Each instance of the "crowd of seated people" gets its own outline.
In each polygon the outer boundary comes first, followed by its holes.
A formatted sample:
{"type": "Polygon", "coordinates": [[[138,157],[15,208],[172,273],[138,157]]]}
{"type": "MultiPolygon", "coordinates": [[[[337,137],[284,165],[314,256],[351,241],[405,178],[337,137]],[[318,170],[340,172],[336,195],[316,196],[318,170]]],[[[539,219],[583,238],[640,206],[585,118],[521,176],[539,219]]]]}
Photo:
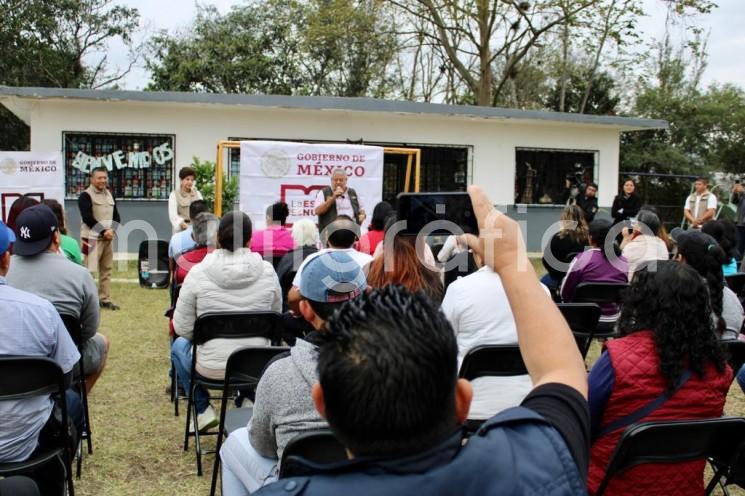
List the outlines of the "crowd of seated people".
{"type": "Polygon", "coordinates": [[[301,433],[327,427],[327,423],[316,410],[311,399],[311,388],[317,381],[317,353],[327,319],[345,303],[360,298],[368,285],[361,267],[345,252],[336,250],[326,252],[308,262],[302,269],[299,309],[302,316],[314,329],[301,338],[297,339],[288,356],[275,361],[265,369],[257,387],[252,418],[247,426],[232,433],[220,452],[223,463],[223,491],[227,494],[248,494],[277,478],[278,464],[285,447],[292,438],[301,433]]]}
{"type": "MultiPolygon", "coordinates": [[[[598,216],[588,224],[576,204],[563,209],[560,229],[548,245],[544,263],[549,271],[541,284],[527,259],[518,223],[497,212],[478,187],[469,190],[483,235],[452,237],[455,246],[472,254],[478,270],[443,287],[444,276],[426,242],[398,233],[383,241],[397,219],[389,205],[375,206],[372,229],[364,236],[352,218],[338,215],[320,235],[313,221],[304,218],[286,229],[287,205],[279,202],[267,208],[267,230],[254,232],[250,217],[236,210],[218,219],[195,200],[188,243],[174,240],[174,284],[181,284],[173,315],[172,359],[180,384],[189,391],[194,324],[199,316],[209,312],[266,311],[285,313],[281,324],[291,326],[290,351],[269,363],[254,391],[251,422],[229,435],[221,449],[223,494],[287,494],[287,482],[277,479],[284,447],[298,434],[329,427],[351,456],[327,468],[309,463],[305,475],[293,477],[292,494],[347,494],[351,487],[363,494],[446,493],[469,494],[508,493],[595,494],[628,418],[646,404],[662,396],[662,406],[644,415],[643,420],[708,418],[721,416],[732,376],[719,343],[726,328],[742,329],[743,308],[724,282],[723,269],[731,258],[722,241],[696,230],[675,234],[675,259],[671,261],[658,214],[643,207],[618,247],[611,222],[598,216]],[[574,338],[546,286],[553,287],[564,301],[571,301],[578,285],[585,282],[630,282],[619,307],[602,307],[603,317],[616,319],[617,338],[608,340],[589,375],[574,338]],[[472,383],[456,377],[464,356],[478,345],[519,344],[528,375],[476,378],[472,383]],[[485,421],[476,433],[468,433],[460,427],[467,420],[485,421]]],[[[636,467],[614,478],[605,494],[668,494],[669,484],[676,484],[683,495],[703,492],[703,461],[680,465],[636,467]]],[[[0,260],[0,300],[36,306],[44,319],[50,310],[29,293],[6,291],[24,270],[39,270],[44,259],[60,255],[59,220],[49,242],[41,251],[24,254],[23,240],[12,264],[6,250],[0,260]]],[[[196,373],[210,379],[222,379],[229,354],[240,347],[270,344],[264,337],[227,340],[215,339],[197,347],[196,373]]],[[[195,388],[196,415],[192,429],[206,431],[219,423],[206,389],[195,388]]],[[[56,350],[29,350],[57,359],[67,373],[77,358],[54,320],[56,350]]],[[[25,216],[57,217],[45,206],[28,208],[13,220],[27,226],[25,216]]],[[[75,422],[80,422],[74,391],[70,391],[75,422]]],[[[0,433],[0,447],[19,442],[0,433]]],[[[89,284],[81,275],[79,294],[86,296],[89,284]]],[[[105,360],[108,343],[95,347],[105,360]]],[[[77,310],[82,320],[88,301],[77,310]]]]}
{"type": "MultiPolygon", "coordinates": [[[[279,312],[281,308],[281,291],[273,265],[249,249],[252,233],[251,219],[243,212],[230,212],[223,216],[219,224],[217,235],[217,248],[190,270],[182,285],[173,315],[173,326],[178,338],[172,343],[171,356],[180,383],[189,392],[192,357],[192,341],[195,321],[200,315],[210,312],[253,311],[268,311],[279,312]]],[[[259,337],[237,339],[213,339],[197,347],[196,372],[207,379],[222,379],[227,360],[231,352],[240,347],[250,345],[268,345],[270,341],[259,337]]],[[[203,431],[215,426],[219,421],[209,401],[209,393],[199,385],[195,390],[193,399],[197,410],[196,429],[203,431]]]]}

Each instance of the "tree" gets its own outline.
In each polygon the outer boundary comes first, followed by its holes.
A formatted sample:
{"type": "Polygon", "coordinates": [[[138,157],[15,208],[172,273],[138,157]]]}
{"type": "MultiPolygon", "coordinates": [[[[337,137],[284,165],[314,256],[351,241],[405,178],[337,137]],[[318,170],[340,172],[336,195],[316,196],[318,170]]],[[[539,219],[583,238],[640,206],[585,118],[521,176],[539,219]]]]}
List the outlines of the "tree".
{"type": "Polygon", "coordinates": [[[745,157],[745,91],[732,85],[712,86],[705,90],[700,90],[700,78],[706,63],[706,42],[685,43],[675,49],[667,36],[658,46],[655,59],[656,77],[640,80],[633,112],[642,117],[666,119],[671,127],[666,131],[651,131],[626,134],[622,139],[621,157],[622,169],[699,174],[716,171],[744,172],[742,157],[745,157]]]}
{"type": "Polygon", "coordinates": [[[214,6],[200,7],[194,23],[187,32],[172,36],[164,32],[154,37],[150,43],[150,51],[146,64],[152,75],[147,90],[160,90],[233,93],[256,93],[291,94],[295,88],[305,83],[300,77],[300,42],[291,20],[305,17],[304,7],[296,2],[285,3],[285,8],[280,8],[279,2],[267,2],[243,7],[233,7],[226,15],[221,15],[214,6]]]}
{"type": "Polygon", "coordinates": [[[600,0],[576,0],[565,10],[560,9],[561,0],[540,0],[533,3],[512,1],[489,2],[485,0],[388,0],[411,17],[425,21],[429,28],[422,33],[439,45],[447,60],[477,104],[487,106],[496,105],[509,81],[515,78],[519,66],[539,41],[568,18],[577,15],[595,4],[600,0]]]}
{"type": "Polygon", "coordinates": [[[604,71],[598,72],[591,77],[586,75],[584,68],[575,66],[567,70],[568,74],[564,82],[558,82],[545,102],[547,107],[552,110],[600,115],[616,115],[620,100],[616,87],[616,82],[610,74],[604,71]]]}
{"type": "Polygon", "coordinates": [[[213,7],[201,7],[196,20],[188,31],[174,35],[162,33],[153,39],[147,65],[153,74],[148,89],[237,93],[253,93],[358,96],[368,95],[385,96],[390,64],[396,49],[396,39],[386,29],[386,10],[379,0],[317,0],[297,1],[268,0],[232,8],[223,16],[213,7]]]}
{"type": "MultiPolygon", "coordinates": [[[[0,0],[0,49],[3,55],[0,59],[0,84],[12,86],[79,87],[98,88],[114,84],[127,74],[135,62],[138,49],[132,45],[131,33],[138,27],[139,15],[138,10],[117,5],[110,0],[0,0]],[[117,37],[132,49],[132,57],[127,68],[109,67],[106,51],[107,43],[117,37]]],[[[0,111],[0,149],[11,150],[28,149],[28,128],[3,107],[0,111]]]]}

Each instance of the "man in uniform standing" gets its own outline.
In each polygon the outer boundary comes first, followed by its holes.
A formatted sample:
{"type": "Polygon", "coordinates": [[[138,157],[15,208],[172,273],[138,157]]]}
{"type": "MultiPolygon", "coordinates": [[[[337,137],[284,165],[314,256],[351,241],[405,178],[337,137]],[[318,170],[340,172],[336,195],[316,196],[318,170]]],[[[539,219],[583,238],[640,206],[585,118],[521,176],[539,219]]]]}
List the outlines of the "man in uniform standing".
{"type": "MultiPolygon", "coordinates": [[[[338,215],[346,215],[355,220],[360,225],[366,217],[364,208],[355,190],[347,186],[347,177],[346,172],[342,169],[337,169],[333,171],[331,178],[331,186],[327,186],[317,193],[315,204],[315,212],[318,217],[318,228],[321,233],[328,224],[335,220],[338,215]]],[[[324,239],[323,234],[320,239],[324,239]]]]}
{"type": "Polygon", "coordinates": [[[121,220],[113,197],[107,187],[108,183],[108,170],[104,167],[99,167],[91,170],[91,181],[89,187],[79,196],[78,203],[82,221],[81,226],[81,243],[85,257],[85,264],[89,271],[99,273],[99,283],[98,290],[100,307],[118,311],[119,306],[115,305],[110,299],[110,286],[113,263],[113,249],[112,245],[116,226],[121,220]]]}

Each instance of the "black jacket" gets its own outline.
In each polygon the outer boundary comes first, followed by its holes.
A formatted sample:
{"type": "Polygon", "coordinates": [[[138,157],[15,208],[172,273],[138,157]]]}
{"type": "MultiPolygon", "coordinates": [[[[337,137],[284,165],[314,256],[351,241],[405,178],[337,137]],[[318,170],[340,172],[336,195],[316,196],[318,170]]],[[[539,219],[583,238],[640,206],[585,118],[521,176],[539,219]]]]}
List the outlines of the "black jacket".
{"type": "Polygon", "coordinates": [[[585,215],[585,218],[588,224],[594,219],[594,217],[598,210],[598,201],[597,197],[588,198],[584,195],[577,198],[577,204],[583,211],[585,215]]]}
{"type": "Polygon", "coordinates": [[[611,211],[611,214],[615,223],[623,221],[636,216],[641,208],[641,198],[635,193],[633,193],[627,197],[622,194],[617,195],[614,200],[611,211]]]}

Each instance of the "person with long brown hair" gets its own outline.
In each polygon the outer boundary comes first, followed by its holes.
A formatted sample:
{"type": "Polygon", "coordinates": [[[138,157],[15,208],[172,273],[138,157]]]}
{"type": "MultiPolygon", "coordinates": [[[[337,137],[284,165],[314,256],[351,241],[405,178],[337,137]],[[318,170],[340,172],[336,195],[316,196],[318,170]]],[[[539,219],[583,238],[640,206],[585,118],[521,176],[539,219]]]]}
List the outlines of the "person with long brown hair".
{"type": "MultiPolygon", "coordinates": [[[[434,303],[439,305],[443,296],[443,287],[439,272],[429,268],[423,263],[425,257],[418,254],[416,247],[416,237],[398,234],[394,237],[392,245],[392,267],[386,267],[386,254],[376,257],[372,262],[369,269],[367,281],[369,286],[373,288],[382,288],[389,285],[400,285],[413,293],[423,291],[434,303]]],[[[396,218],[390,218],[386,228],[394,223],[396,218]]],[[[385,250],[391,249],[386,245],[385,250]]]]}
{"type": "Polygon", "coordinates": [[[548,273],[542,277],[541,281],[554,293],[565,276],[572,258],[585,249],[589,244],[589,229],[581,208],[576,205],[567,205],[563,210],[560,217],[560,229],[552,238],[550,242],[545,248],[542,262],[548,273]]]}

